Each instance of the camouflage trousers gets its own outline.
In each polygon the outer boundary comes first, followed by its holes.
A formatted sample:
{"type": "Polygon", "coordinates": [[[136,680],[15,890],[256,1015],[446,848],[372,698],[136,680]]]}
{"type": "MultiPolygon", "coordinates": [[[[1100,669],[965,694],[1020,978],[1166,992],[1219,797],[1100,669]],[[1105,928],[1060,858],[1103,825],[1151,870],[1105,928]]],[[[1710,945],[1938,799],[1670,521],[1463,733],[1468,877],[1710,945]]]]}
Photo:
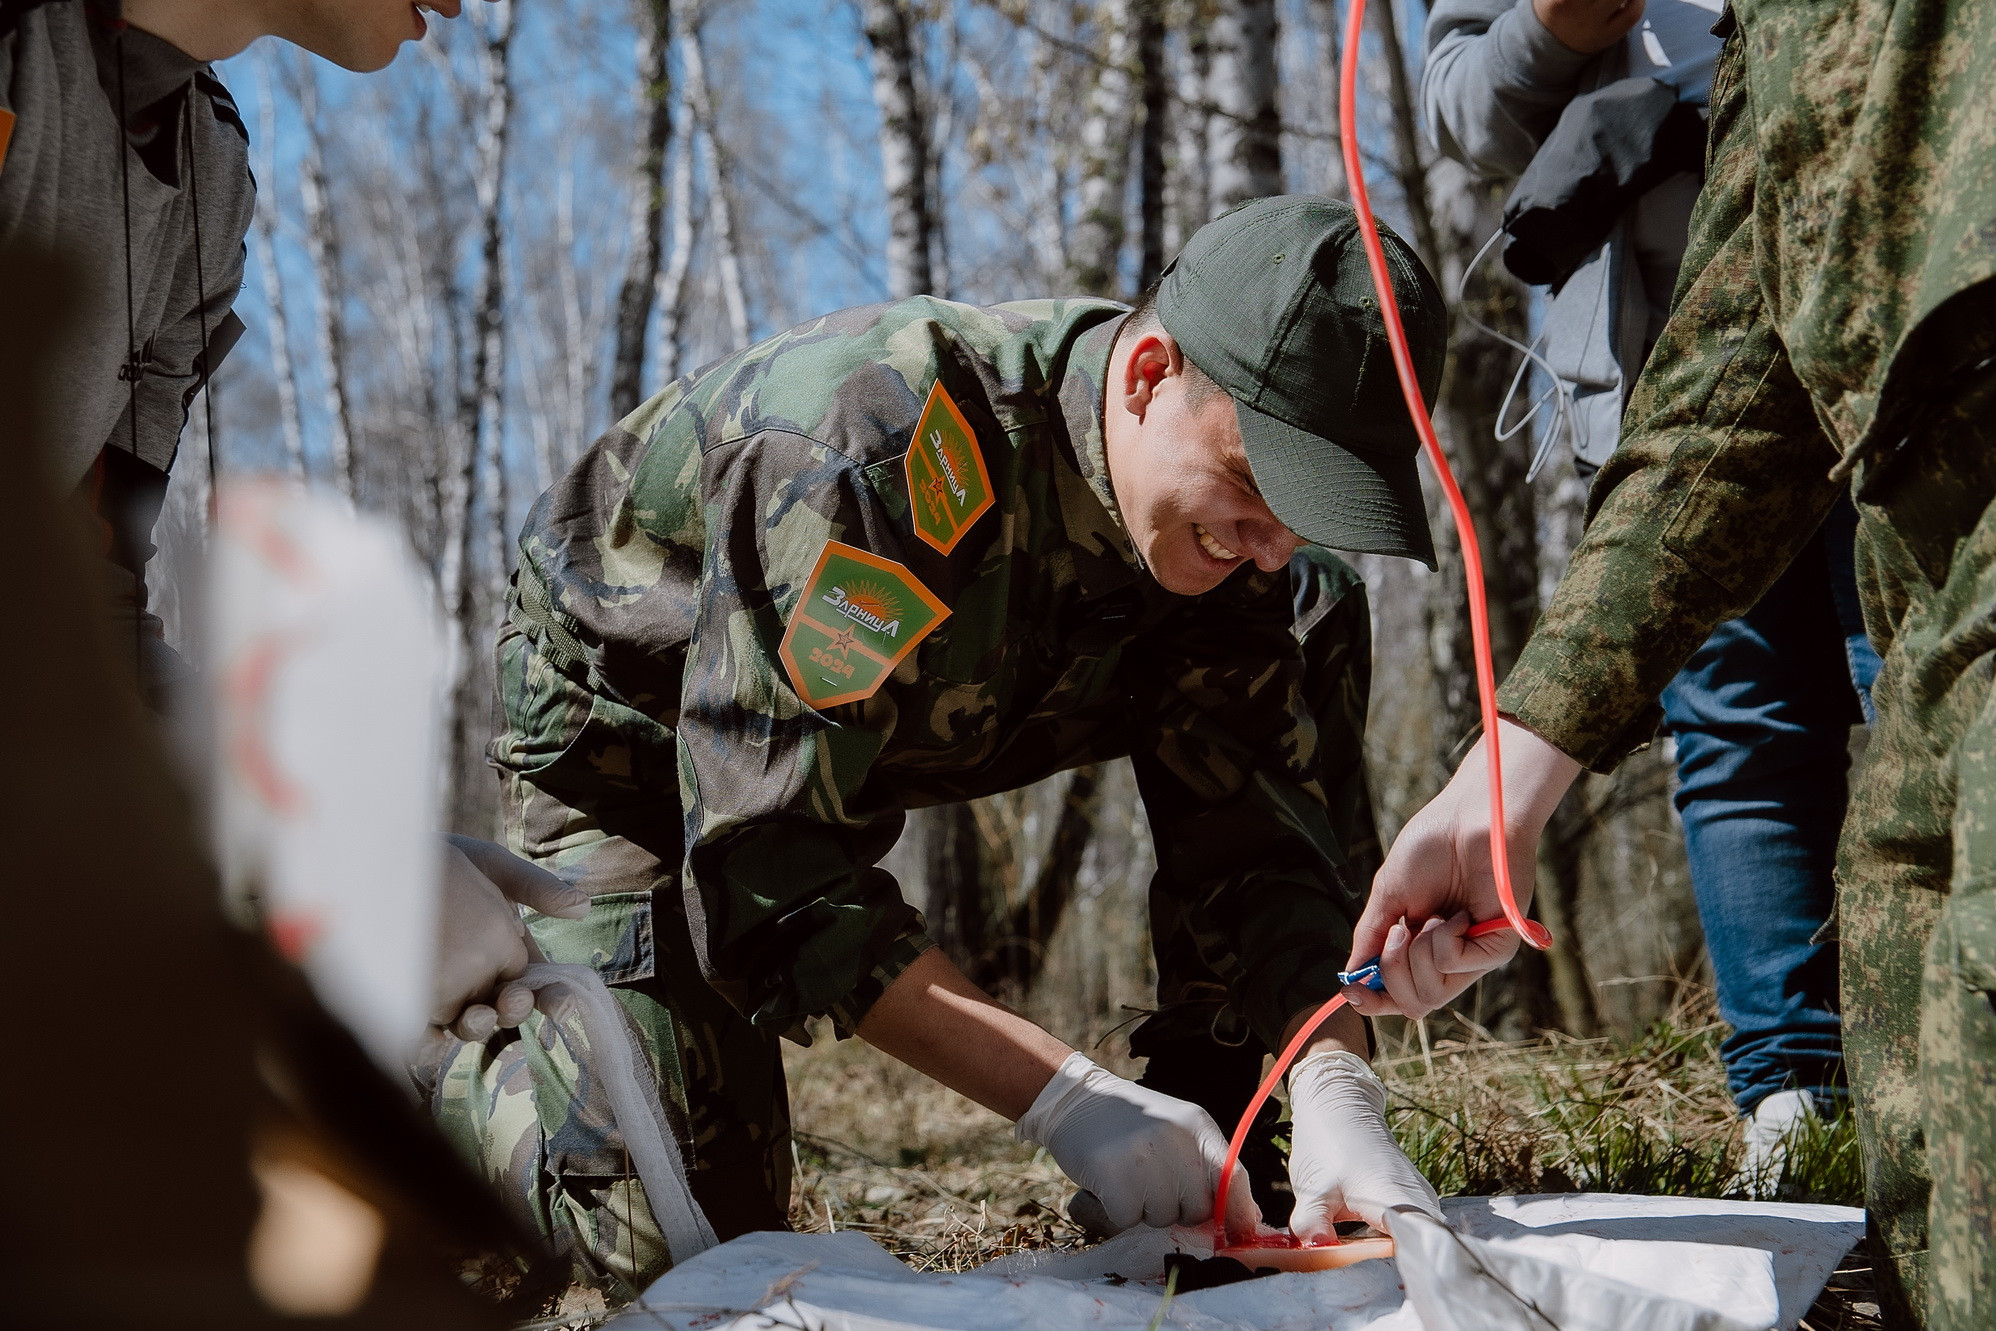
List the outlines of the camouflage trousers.
{"type": "MultiPolygon", "coordinates": [[[[557,670],[537,651],[533,634],[509,625],[497,646],[504,728],[490,750],[502,776],[507,840],[511,847],[593,894],[592,912],[580,922],[534,917],[529,923],[548,960],[595,965],[641,1031],[698,1200],[720,1238],[786,1226],[793,1163],[784,1072],[776,1034],[751,1025],[702,979],[681,896],[682,829],[673,738],[669,729],[557,670]]],[[[584,1032],[535,1014],[520,1030],[454,1049],[436,1075],[431,1108],[446,1133],[531,1225],[571,1256],[581,1277],[628,1292],[639,1290],[673,1264],[610,1114],[591,1077],[584,1032]]],[[[1347,565],[1314,549],[1292,562],[1308,704],[1319,720],[1324,783],[1341,843],[1363,862],[1377,854],[1360,750],[1370,667],[1369,615],[1363,585],[1347,565]]],[[[1207,1100],[1245,1103],[1260,1069],[1259,1051],[1242,1057],[1247,1027],[1225,1007],[1225,987],[1202,959],[1198,912],[1156,887],[1151,902],[1161,1008],[1143,1039],[1207,1100]]],[[[1096,730],[1088,752],[1060,756],[1044,771],[1007,773],[1018,784],[1107,756],[1096,730]]]]}
{"type": "Polygon", "coordinates": [[[1878,717],[1853,788],[1838,864],[1844,1040],[1867,1180],[1867,1202],[1887,1324],[1960,1331],[1996,1324],[1996,918],[1996,571],[1996,382],[1930,412],[1896,462],[1860,468],[1858,566],[1868,629],[1884,660],[1873,695],[1878,717]]]}

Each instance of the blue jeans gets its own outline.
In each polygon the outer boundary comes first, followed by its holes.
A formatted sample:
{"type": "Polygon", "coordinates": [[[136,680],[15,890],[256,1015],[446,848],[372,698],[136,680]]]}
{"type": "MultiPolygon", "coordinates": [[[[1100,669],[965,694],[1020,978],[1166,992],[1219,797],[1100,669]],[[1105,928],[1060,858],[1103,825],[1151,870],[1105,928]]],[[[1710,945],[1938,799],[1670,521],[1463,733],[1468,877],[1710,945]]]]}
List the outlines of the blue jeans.
{"type": "Polygon", "coordinates": [[[1815,939],[1834,907],[1832,870],[1846,804],[1849,727],[1869,716],[1868,688],[1879,667],[1858,615],[1852,564],[1855,513],[1844,500],[1780,579],[1748,614],[1719,626],[1661,696],[1666,720],[1677,741],[1680,811],[1694,891],[1715,976],[1720,1015],[1734,1029],[1721,1048],[1735,1102],[1748,1114],[1768,1095],[1792,1087],[1841,1096],[1843,1081],[1836,945],[1815,939]]]}

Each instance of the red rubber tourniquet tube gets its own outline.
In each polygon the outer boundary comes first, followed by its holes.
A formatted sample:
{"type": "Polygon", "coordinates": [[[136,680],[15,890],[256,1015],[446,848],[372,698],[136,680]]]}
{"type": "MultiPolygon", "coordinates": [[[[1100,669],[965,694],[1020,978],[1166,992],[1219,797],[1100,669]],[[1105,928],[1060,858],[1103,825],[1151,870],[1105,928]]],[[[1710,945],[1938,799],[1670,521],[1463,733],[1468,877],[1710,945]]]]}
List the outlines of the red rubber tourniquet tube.
{"type": "MultiPolygon", "coordinates": [[[[1350,193],[1403,396],[1425,452],[1452,511],[1464,561],[1475,668],[1488,769],[1491,807],[1490,848],[1493,876],[1504,915],[1472,925],[1466,936],[1477,937],[1512,928],[1531,946],[1544,951],[1552,937],[1542,924],[1525,918],[1517,903],[1509,871],[1493,662],[1481,551],[1470,511],[1441,448],[1423,398],[1365,184],[1356,121],[1357,76],[1366,0],[1350,0],[1345,24],[1340,83],[1340,141],[1350,193]]],[[[1231,1177],[1253,1120],[1314,1032],[1347,1001],[1341,994],[1326,1002],[1292,1038],[1246,1108],[1232,1137],[1215,1198],[1215,1222],[1224,1240],[1231,1177]]]]}

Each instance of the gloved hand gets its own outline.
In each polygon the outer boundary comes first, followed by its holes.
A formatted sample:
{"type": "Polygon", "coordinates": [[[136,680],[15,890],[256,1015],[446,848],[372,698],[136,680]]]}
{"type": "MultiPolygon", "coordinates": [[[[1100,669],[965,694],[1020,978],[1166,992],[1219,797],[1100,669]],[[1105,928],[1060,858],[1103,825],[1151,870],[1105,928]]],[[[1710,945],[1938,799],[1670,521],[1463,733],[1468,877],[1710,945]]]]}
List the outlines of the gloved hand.
{"type": "MultiPolygon", "coordinates": [[[[1211,1218],[1216,1189],[1228,1142],[1204,1108],[1157,1092],[1105,1071],[1078,1052],[1069,1055],[1014,1129],[1018,1140],[1044,1146],[1068,1176],[1098,1199],[1109,1223],[1117,1232],[1141,1222],[1157,1227],[1199,1224],[1211,1218]]],[[[1230,1193],[1230,1229],[1249,1230],[1260,1221],[1245,1170],[1237,1165],[1230,1193]]]]}
{"type": "MultiPolygon", "coordinates": [[[[570,919],[581,918],[590,909],[590,896],[491,842],[453,834],[445,845],[432,1022],[434,1036],[446,1030],[467,1041],[484,1040],[501,1027],[518,1026],[536,1006],[534,990],[512,983],[532,962],[544,961],[516,907],[523,905],[540,913],[570,919]]],[[[554,989],[544,1003],[560,1002],[554,989]]]]}
{"type": "Polygon", "coordinates": [[[1390,1232],[1393,1211],[1408,1207],[1442,1220],[1437,1194],[1396,1143],[1385,1119],[1386,1087],[1360,1056],[1341,1050],[1310,1054],[1291,1067],[1288,1076],[1293,1133],[1289,1170],[1296,1201],[1289,1228],[1304,1243],[1335,1238],[1334,1223],[1361,1218],[1376,1229],[1390,1232]]]}

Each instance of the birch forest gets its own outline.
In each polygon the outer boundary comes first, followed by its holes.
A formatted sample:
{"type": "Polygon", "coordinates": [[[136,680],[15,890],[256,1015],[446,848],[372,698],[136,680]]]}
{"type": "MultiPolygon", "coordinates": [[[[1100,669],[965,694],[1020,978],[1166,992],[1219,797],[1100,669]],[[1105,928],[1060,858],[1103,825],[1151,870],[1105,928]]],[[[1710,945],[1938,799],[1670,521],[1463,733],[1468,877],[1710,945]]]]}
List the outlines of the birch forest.
{"type": "MultiPolygon", "coordinates": [[[[405,527],[456,627],[451,816],[461,831],[494,833],[497,784],[482,758],[493,720],[489,650],[526,508],[597,434],[665,383],[732,350],[827,310],[922,292],[974,303],[1084,293],[1134,299],[1200,224],[1244,200],[1285,191],[1344,195],[1334,84],[1342,45],[1361,43],[1360,151],[1376,208],[1421,252],[1451,298],[1455,331],[1436,423],[1479,524],[1500,678],[1517,654],[1578,536],[1584,494],[1561,445],[1534,471],[1535,426],[1498,438],[1497,421],[1533,323],[1533,295],[1477,252],[1498,225],[1502,193],[1434,154],[1418,106],[1421,0],[1371,0],[1366,32],[1346,32],[1338,0],[471,0],[385,73],[360,79],[266,42],[220,69],[244,109],[260,191],[240,311],[251,328],[191,424],[163,528],[165,612],[173,623],[175,575],[200,545],[209,449],[222,476],[275,471],[333,488],[405,527]]],[[[915,814],[888,864],[968,971],[1071,1040],[1093,1041],[1151,1002],[1144,918],[1152,855],[1131,772],[1113,763],[1007,796],[915,814]]],[[[1537,909],[1560,942],[1546,957],[1528,953],[1458,1004],[1458,1017],[1497,1034],[1633,1032],[1661,1011],[1705,965],[1673,814],[1666,747],[1659,744],[1571,795],[1543,846],[1537,909]]],[[[1459,546],[1437,496],[1432,513],[1442,569],[1362,556],[1376,627],[1368,765],[1383,840],[1441,785],[1475,734],[1476,710],[1459,546]]]]}

